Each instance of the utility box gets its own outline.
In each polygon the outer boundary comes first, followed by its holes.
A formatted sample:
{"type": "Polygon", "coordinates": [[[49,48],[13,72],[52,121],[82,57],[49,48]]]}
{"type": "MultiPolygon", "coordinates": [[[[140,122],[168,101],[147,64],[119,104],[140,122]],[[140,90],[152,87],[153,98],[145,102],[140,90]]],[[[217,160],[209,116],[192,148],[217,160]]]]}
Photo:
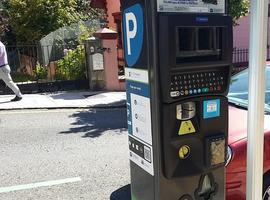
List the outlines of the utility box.
{"type": "Polygon", "coordinates": [[[89,88],[92,90],[101,90],[105,88],[105,81],[104,62],[103,52],[101,49],[101,40],[97,38],[93,37],[91,37],[86,40],[85,39],[86,57],[87,75],[89,82],[89,88]]]}
{"type": "Polygon", "coordinates": [[[131,200],[209,200],[213,199],[220,200],[225,199],[225,168],[228,138],[228,102],[226,97],[229,87],[232,62],[232,19],[226,13],[226,1],[186,0],[122,0],[123,31],[126,68],[127,110],[131,180],[131,200]]]}

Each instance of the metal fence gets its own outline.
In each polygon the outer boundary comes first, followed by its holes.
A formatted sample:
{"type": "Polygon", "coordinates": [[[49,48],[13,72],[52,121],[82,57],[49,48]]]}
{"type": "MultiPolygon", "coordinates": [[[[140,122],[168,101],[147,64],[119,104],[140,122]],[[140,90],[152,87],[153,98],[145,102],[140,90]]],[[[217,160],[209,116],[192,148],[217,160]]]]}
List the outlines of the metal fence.
{"type": "Polygon", "coordinates": [[[234,64],[247,63],[249,58],[248,55],[249,57],[249,49],[234,49],[233,52],[233,62],[234,64]]]}
{"type": "MultiPolygon", "coordinates": [[[[237,49],[236,47],[233,51],[233,62],[235,66],[239,66],[244,65],[248,66],[249,56],[249,49],[237,49]]],[[[270,60],[270,49],[268,46],[266,54],[266,59],[269,60],[270,60]]]]}
{"type": "MultiPolygon", "coordinates": [[[[249,64],[249,49],[239,49],[235,48],[233,51],[233,74],[237,73],[242,70],[247,68],[249,64]]],[[[266,60],[269,61],[270,59],[270,48],[268,47],[267,46],[266,56],[266,60]]]]}
{"type": "MultiPolygon", "coordinates": [[[[6,47],[8,55],[9,63],[11,67],[12,72],[16,81],[16,76],[18,76],[20,81],[43,79],[43,81],[65,80],[84,79],[87,77],[86,72],[87,72],[86,65],[85,53],[85,49],[84,45],[62,45],[56,44],[54,45],[42,45],[44,46],[36,45],[24,45],[8,46],[6,47]]],[[[249,53],[249,49],[236,49],[236,47],[233,51],[233,57],[234,73],[240,71],[248,66],[249,53]]],[[[270,60],[270,48],[267,48],[267,60],[270,60]]]]}
{"type": "Polygon", "coordinates": [[[8,56],[9,64],[11,68],[12,74],[15,78],[19,77],[20,81],[27,81],[28,79],[32,80],[43,79],[43,81],[65,80],[86,79],[86,67],[85,50],[84,45],[49,45],[45,46],[35,45],[17,45],[15,46],[6,46],[8,56]]]}
{"type": "Polygon", "coordinates": [[[37,45],[19,45],[15,46],[6,46],[7,53],[10,67],[11,67],[12,72],[25,73],[31,75],[33,75],[34,67],[35,67],[37,62],[39,59],[39,54],[38,50],[37,45]]]}

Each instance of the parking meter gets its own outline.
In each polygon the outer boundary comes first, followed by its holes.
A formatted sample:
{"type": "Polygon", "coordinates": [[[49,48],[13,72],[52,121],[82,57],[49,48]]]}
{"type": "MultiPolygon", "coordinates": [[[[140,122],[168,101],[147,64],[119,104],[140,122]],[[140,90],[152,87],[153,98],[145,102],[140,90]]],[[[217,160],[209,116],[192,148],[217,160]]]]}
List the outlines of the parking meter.
{"type": "Polygon", "coordinates": [[[129,140],[129,151],[131,178],[131,200],[204,200],[215,199],[219,200],[225,198],[225,169],[228,134],[228,102],[226,97],[229,86],[232,61],[232,20],[226,13],[225,1],[195,0],[122,0],[123,34],[126,66],[127,112],[129,140]]]}

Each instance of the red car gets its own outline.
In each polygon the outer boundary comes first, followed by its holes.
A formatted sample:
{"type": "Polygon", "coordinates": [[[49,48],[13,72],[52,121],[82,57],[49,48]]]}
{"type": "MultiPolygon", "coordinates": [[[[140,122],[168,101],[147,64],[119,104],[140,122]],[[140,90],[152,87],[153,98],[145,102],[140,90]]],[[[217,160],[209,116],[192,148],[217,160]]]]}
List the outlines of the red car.
{"type": "MultiPolygon", "coordinates": [[[[248,90],[248,70],[245,70],[232,77],[229,95],[228,96],[230,104],[229,109],[229,139],[228,158],[226,170],[226,200],[242,200],[246,199],[246,174],[247,130],[247,122],[248,90]]],[[[266,77],[265,120],[265,129],[264,158],[263,192],[263,200],[270,200],[270,65],[267,65],[266,70],[266,77]]]]}

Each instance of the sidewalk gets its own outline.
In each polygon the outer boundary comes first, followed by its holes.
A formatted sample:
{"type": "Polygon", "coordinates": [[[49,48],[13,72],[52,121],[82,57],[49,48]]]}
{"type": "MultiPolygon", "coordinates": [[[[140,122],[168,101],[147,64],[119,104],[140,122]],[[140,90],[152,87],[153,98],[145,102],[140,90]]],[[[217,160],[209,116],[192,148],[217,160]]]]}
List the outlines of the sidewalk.
{"type": "Polygon", "coordinates": [[[126,104],[126,92],[90,92],[86,91],[84,92],[78,91],[80,92],[63,92],[40,94],[27,94],[23,95],[23,99],[18,102],[13,102],[9,101],[15,96],[13,95],[0,95],[0,110],[28,109],[45,109],[68,108],[107,108],[124,107],[126,104]]]}

